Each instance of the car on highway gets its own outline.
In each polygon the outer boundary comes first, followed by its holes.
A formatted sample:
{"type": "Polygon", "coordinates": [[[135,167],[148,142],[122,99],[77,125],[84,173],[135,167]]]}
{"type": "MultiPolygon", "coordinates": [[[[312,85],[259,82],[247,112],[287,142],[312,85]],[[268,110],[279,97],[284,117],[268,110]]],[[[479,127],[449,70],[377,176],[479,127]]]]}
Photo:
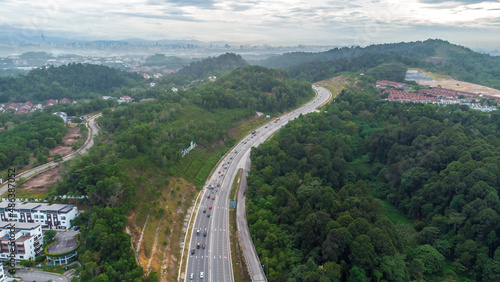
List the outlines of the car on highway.
{"type": "Polygon", "coordinates": [[[200,243],[197,243],[197,249],[201,248],[200,247],[200,243]]]}
{"type": "Polygon", "coordinates": [[[210,214],[207,214],[207,217],[210,217],[210,214]]]}
{"type": "Polygon", "coordinates": [[[204,208],[203,213],[206,213],[206,209],[205,210],[204,208]]]}
{"type": "Polygon", "coordinates": [[[213,195],[212,200],[215,200],[215,196],[214,197],[213,195]]]}
{"type": "Polygon", "coordinates": [[[191,252],[191,254],[194,254],[195,253],[195,249],[192,249],[191,252]]]}
{"type": "Polygon", "coordinates": [[[199,236],[200,232],[200,230],[197,230],[196,235],[199,236]]]}
{"type": "Polygon", "coordinates": [[[202,246],[202,249],[205,249],[206,247],[206,245],[204,243],[202,246]]]}
{"type": "Polygon", "coordinates": [[[210,195],[209,196],[208,194],[207,199],[210,199],[210,195]]]}
{"type": "Polygon", "coordinates": [[[205,237],[207,236],[207,232],[205,231],[203,234],[204,238],[205,237]]]}
{"type": "Polygon", "coordinates": [[[209,209],[212,209],[212,206],[209,206],[209,209]]]}
{"type": "Polygon", "coordinates": [[[190,280],[193,280],[194,278],[194,273],[191,273],[190,276],[190,280]]]}
{"type": "Polygon", "coordinates": [[[200,278],[203,279],[204,277],[204,272],[200,272],[200,278]]]}

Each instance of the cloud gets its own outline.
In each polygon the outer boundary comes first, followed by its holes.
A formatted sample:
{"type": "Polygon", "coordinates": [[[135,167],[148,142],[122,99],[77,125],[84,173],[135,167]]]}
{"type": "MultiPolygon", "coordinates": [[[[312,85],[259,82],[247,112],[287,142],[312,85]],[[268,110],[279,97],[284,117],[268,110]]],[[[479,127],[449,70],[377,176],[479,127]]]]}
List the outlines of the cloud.
{"type": "Polygon", "coordinates": [[[475,0],[419,0],[420,2],[430,4],[437,4],[448,3],[453,2],[463,4],[476,4],[486,2],[493,2],[493,1],[475,0]]]}
{"type": "Polygon", "coordinates": [[[214,4],[217,3],[213,0],[147,0],[147,4],[153,5],[172,4],[172,5],[181,7],[186,6],[192,6],[204,9],[214,9],[214,4]]]}

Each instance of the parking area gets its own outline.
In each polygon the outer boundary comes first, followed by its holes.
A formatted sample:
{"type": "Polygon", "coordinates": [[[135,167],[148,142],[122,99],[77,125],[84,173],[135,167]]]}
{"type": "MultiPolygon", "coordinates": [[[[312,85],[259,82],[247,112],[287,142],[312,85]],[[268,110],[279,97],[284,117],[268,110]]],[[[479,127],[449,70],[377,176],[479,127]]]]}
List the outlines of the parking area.
{"type": "Polygon", "coordinates": [[[77,232],[72,230],[67,230],[69,231],[58,231],[55,237],[57,241],[57,242],[50,246],[47,251],[52,254],[60,254],[68,252],[77,248],[78,244],[76,240],[77,232]]]}

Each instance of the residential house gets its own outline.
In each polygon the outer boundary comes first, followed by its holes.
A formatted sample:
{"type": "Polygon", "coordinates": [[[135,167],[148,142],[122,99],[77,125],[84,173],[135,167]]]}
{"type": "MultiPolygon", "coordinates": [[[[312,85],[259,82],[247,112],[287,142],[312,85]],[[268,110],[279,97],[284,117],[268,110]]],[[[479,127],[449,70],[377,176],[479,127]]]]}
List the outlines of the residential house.
{"type": "Polygon", "coordinates": [[[406,84],[397,82],[390,81],[384,80],[377,80],[376,83],[376,88],[381,89],[386,89],[388,85],[398,89],[409,89],[409,88],[406,84]]]}
{"type": "Polygon", "coordinates": [[[53,99],[50,99],[46,102],[45,107],[46,107],[54,105],[58,103],[58,101],[53,99]]]}
{"type": "Polygon", "coordinates": [[[14,113],[17,114],[26,114],[30,112],[30,110],[26,108],[20,108],[14,113]]]}
{"type": "Polygon", "coordinates": [[[62,118],[65,124],[68,120],[68,117],[66,113],[64,112],[55,112],[57,113],[53,113],[53,114],[58,116],[62,118]]]}
{"type": "Polygon", "coordinates": [[[71,226],[71,222],[78,214],[78,210],[76,206],[67,204],[52,204],[52,205],[45,203],[16,203],[16,205],[13,209],[12,216],[8,216],[11,212],[8,206],[9,202],[3,200],[0,204],[0,222],[12,221],[22,223],[24,222],[41,224],[42,228],[69,229],[71,226]]]}
{"type": "Polygon", "coordinates": [[[27,110],[32,111],[35,106],[34,104],[28,101],[24,103],[23,103],[21,107],[22,108],[29,109],[27,110]]]}
{"type": "Polygon", "coordinates": [[[70,104],[73,102],[69,99],[67,98],[63,98],[58,102],[61,103],[66,103],[70,104]]]}
{"type": "Polygon", "coordinates": [[[4,272],[4,270],[3,266],[0,266],[0,282],[4,282],[8,280],[5,279],[7,278],[4,272]]]}
{"type": "Polygon", "coordinates": [[[10,104],[5,107],[5,111],[12,109],[14,109],[14,111],[17,111],[20,107],[21,106],[17,103],[12,103],[10,104]]]}
{"type": "Polygon", "coordinates": [[[131,102],[134,100],[129,96],[124,96],[120,97],[118,100],[117,99],[118,103],[128,102],[126,103],[131,102]]]}
{"type": "Polygon", "coordinates": [[[43,250],[42,228],[40,223],[30,223],[8,222],[0,222],[0,261],[10,260],[12,249],[11,242],[15,242],[15,254],[14,258],[16,262],[23,260],[35,260],[37,254],[41,253],[43,250]],[[11,240],[11,236],[14,236],[14,240],[11,240]]]}

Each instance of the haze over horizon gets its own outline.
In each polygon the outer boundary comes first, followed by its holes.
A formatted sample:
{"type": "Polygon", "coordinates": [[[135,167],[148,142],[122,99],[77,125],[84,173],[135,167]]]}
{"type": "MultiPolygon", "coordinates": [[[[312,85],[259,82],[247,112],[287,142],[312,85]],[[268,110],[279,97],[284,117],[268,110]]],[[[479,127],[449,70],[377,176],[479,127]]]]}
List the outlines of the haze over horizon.
{"type": "Polygon", "coordinates": [[[41,36],[93,40],[119,40],[138,38],[147,40],[178,39],[186,40],[191,39],[207,42],[221,41],[254,44],[295,45],[299,44],[314,45],[355,45],[366,46],[372,44],[425,40],[429,38],[437,38],[469,47],[500,47],[500,37],[492,34],[500,34],[500,5],[499,1],[463,0],[452,1],[430,0],[411,0],[403,3],[395,0],[311,1],[300,0],[284,1],[248,0],[240,1],[208,0],[114,0],[103,2],[93,0],[82,2],[63,0],[33,1],[21,0],[0,0],[4,12],[0,18],[1,35],[14,37],[18,40],[41,36]],[[19,35],[13,36],[13,31],[20,31],[19,35]]]}

